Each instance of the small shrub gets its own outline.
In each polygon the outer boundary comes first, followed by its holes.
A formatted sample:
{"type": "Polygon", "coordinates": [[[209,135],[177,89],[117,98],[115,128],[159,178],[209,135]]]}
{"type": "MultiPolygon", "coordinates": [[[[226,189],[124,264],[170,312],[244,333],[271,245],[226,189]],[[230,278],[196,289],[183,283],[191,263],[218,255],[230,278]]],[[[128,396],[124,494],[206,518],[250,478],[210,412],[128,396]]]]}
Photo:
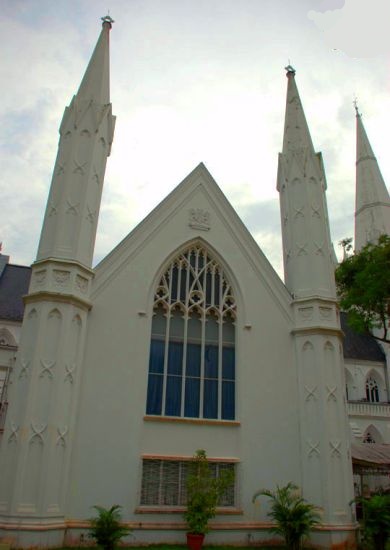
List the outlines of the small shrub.
{"type": "Polygon", "coordinates": [[[271,509],[268,515],[277,525],[270,530],[276,534],[280,535],[284,538],[287,550],[299,550],[302,546],[303,540],[307,537],[314,526],[320,523],[320,516],[317,508],[313,505],[309,503],[299,494],[299,490],[297,486],[290,482],[284,487],[277,486],[276,491],[262,490],[255,493],[251,501],[254,502],[258,496],[268,496],[271,500],[271,509]]]}
{"type": "Polygon", "coordinates": [[[120,512],[121,506],[115,505],[108,509],[97,505],[93,507],[98,511],[98,516],[90,520],[91,525],[89,535],[103,550],[114,550],[117,544],[124,536],[128,535],[132,531],[129,529],[124,527],[121,523],[121,516],[120,512]]]}

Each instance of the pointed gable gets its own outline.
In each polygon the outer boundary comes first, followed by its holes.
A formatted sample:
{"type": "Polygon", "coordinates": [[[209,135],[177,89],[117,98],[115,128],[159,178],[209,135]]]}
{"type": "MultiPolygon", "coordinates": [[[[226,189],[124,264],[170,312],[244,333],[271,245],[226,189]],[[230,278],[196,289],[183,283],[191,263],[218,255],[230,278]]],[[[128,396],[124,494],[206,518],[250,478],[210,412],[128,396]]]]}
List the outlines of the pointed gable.
{"type": "MultiPolygon", "coordinates": [[[[166,251],[164,261],[177,250],[189,243],[201,239],[229,267],[232,255],[243,254],[269,292],[274,296],[288,316],[289,295],[282,282],[249,232],[202,162],[96,267],[93,295],[98,295],[111,279],[144,248],[152,243],[151,248],[159,247],[159,254],[162,246],[166,251]]],[[[234,279],[233,273],[228,274],[234,279]]]]}

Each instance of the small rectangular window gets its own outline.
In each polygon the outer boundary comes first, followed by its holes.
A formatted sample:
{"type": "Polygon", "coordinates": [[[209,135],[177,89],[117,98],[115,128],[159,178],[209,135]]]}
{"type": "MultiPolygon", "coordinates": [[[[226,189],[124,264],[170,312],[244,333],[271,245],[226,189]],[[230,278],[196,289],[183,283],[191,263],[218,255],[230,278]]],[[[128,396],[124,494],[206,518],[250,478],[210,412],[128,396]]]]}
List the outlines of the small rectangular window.
{"type": "MultiPolygon", "coordinates": [[[[142,480],[140,504],[146,506],[185,506],[186,502],[186,480],[188,473],[189,461],[172,460],[164,459],[143,459],[142,466],[142,480]]],[[[235,506],[235,492],[236,475],[234,479],[229,487],[228,486],[221,498],[219,505],[221,507],[231,507],[235,506]]],[[[212,462],[210,465],[214,476],[218,477],[223,470],[227,470],[235,472],[235,463],[227,462],[212,462]]]]}

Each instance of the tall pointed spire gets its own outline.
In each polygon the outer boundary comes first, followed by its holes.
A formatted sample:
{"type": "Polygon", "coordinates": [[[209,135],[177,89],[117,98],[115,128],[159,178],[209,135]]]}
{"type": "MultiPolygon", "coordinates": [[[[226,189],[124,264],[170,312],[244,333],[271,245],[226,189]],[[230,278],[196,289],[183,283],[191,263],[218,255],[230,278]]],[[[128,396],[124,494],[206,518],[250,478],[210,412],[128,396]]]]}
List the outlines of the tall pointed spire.
{"type": "Polygon", "coordinates": [[[279,157],[278,182],[277,187],[280,193],[284,255],[285,281],[287,288],[297,297],[320,295],[328,297],[335,296],[334,271],[326,202],[325,195],[326,183],[321,154],[315,152],[295,80],[295,71],[289,64],[286,68],[288,81],[283,144],[283,149],[279,157]]]}
{"type": "Polygon", "coordinates": [[[314,149],[309,130],[299,95],[295,79],[295,71],[290,64],[286,68],[288,81],[286,107],[285,122],[283,145],[283,154],[286,154],[290,151],[296,151],[304,149],[308,149],[314,153],[314,149]]]}
{"type": "Polygon", "coordinates": [[[72,451],[84,346],[89,312],[92,306],[90,295],[93,276],[92,259],[106,164],[112,141],[115,121],[109,101],[109,82],[108,37],[112,19],[103,18],[103,28],[78,93],[65,110],[60,129],[60,139],[36,262],[32,266],[31,282],[28,295],[24,297],[25,309],[20,344],[14,370],[15,375],[12,390],[15,396],[8,410],[4,440],[13,445],[3,446],[0,458],[0,500],[3,524],[12,523],[17,515],[20,530],[27,532],[33,524],[40,525],[39,546],[63,545],[70,459],[72,451]],[[47,530],[51,523],[56,518],[55,532],[47,530]]]}
{"type": "Polygon", "coordinates": [[[375,156],[363,125],[362,118],[355,104],[356,114],[356,128],[357,136],[356,159],[356,194],[355,217],[355,249],[359,250],[370,242],[376,242],[378,238],[381,234],[390,234],[390,197],[381,173],[375,156]]]}
{"type": "Polygon", "coordinates": [[[77,95],[78,99],[88,99],[104,105],[110,103],[109,82],[109,35],[113,21],[109,15],[102,18],[103,21],[102,30],[81,83],[77,95]]]}
{"type": "Polygon", "coordinates": [[[279,156],[278,179],[277,187],[280,194],[285,282],[292,296],[291,305],[294,319],[291,334],[293,342],[299,400],[298,408],[302,473],[301,487],[306,498],[320,506],[323,511],[322,519],[325,530],[324,547],[332,548],[346,544],[348,530],[354,529],[349,503],[352,498],[352,474],[348,448],[348,428],[343,397],[344,386],[342,356],[340,352],[342,340],[337,304],[334,276],[333,250],[331,244],[325,192],[326,182],[321,154],[315,152],[295,81],[295,72],[289,65],[286,69],[288,79],[283,150],[279,156]]]}
{"type": "Polygon", "coordinates": [[[86,267],[91,267],[107,157],[110,153],[114,130],[115,118],[112,114],[109,89],[109,34],[113,20],[107,15],[103,20],[103,27],[90,61],[78,91],[65,111],[60,128],[60,139],[56,163],[54,168],[50,192],[37,257],[37,261],[52,258],[77,261],[86,267]]]}

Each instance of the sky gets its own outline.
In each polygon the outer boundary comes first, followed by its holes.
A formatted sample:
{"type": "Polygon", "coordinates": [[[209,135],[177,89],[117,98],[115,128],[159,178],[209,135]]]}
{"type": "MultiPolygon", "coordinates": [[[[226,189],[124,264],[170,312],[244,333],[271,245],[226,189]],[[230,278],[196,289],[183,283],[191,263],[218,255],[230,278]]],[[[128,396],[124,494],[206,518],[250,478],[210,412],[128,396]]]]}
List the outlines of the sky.
{"type": "Polygon", "coordinates": [[[77,90],[101,29],[100,17],[109,13],[115,21],[111,34],[111,99],[117,120],[112,151],[108,160],[94,258],[95,265],[114,247],[202,160],[279,274],[283,276],[278,195],[276,190],[277,156],[282,146],[287,79],[284,68],[289,62],[296,70],[296,79],[315,149],[323,154],[328,186],[327,196],[332,238],[339,256],[338,240],[353,235],[355,178],[355,97],[385,181],[390,184],[390,156],[388,150],[390,123],[390,43],[388,35],[390,4],[387,0],[199,0],[0,0],[0,76],[1,80],[0,125],[0,240],[3,254],[10,255],[12,263],[31,264],[35,259],[58,143],[58,130],[64,109],[77,90]]]}

